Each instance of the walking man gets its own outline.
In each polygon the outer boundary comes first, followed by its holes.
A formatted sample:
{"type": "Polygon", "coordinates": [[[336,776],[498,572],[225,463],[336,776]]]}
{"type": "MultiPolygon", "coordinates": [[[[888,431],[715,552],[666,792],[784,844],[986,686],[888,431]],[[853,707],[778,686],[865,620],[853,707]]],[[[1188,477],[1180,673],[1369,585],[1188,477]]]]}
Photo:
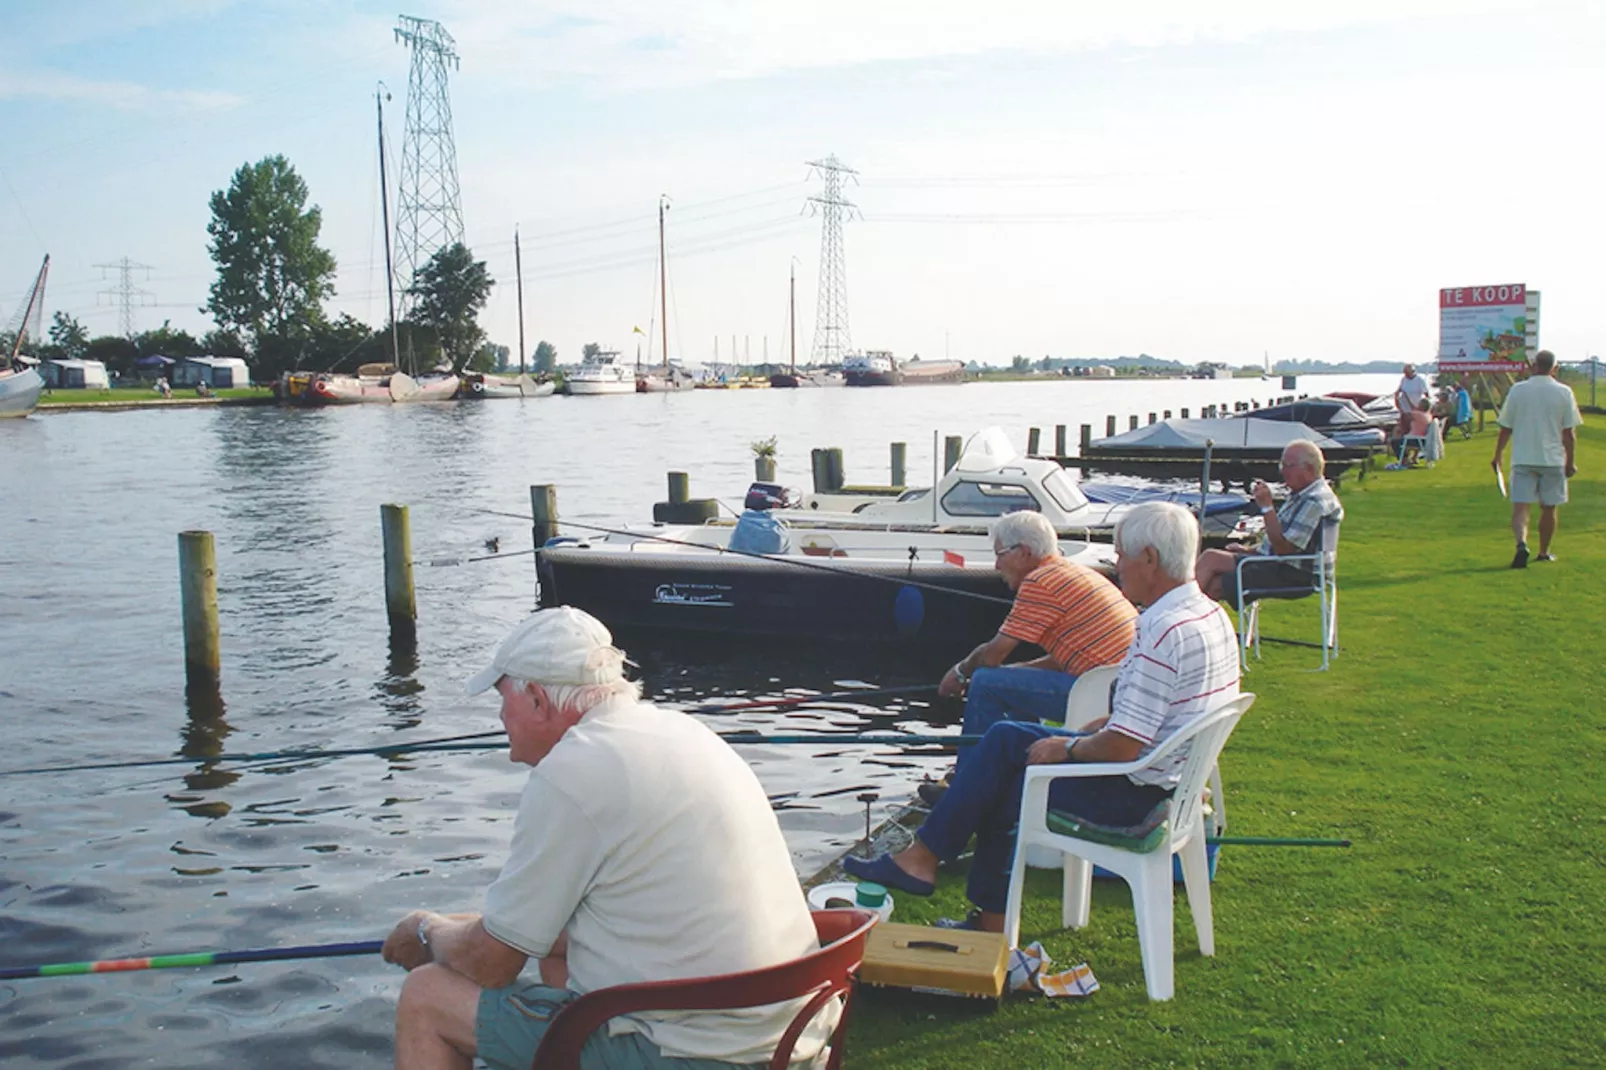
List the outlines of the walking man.
{"type": "Polygon", "coordinates": [[[1557,527],[1557,509],[1567,501],[1567,480],[1575,475],[1575,429],[1583,422],[1572,390],[1556,380],[1554,353],[1542,349],[1534,358],[1530,378],[1511,387],[1498,418],[1500,429],[1491,466],[1499,474],[1506,445],[1511,444],[1510,499],[1512,503],[1511,527],[1517,541],[1511,568],[1525,568],[1529,558],[1527,539],[1531,504],[1537,502],[1542,510],[1539,525],[1540,544],[1537,562],[1555,561],[1550,546],[1557,527]]]}

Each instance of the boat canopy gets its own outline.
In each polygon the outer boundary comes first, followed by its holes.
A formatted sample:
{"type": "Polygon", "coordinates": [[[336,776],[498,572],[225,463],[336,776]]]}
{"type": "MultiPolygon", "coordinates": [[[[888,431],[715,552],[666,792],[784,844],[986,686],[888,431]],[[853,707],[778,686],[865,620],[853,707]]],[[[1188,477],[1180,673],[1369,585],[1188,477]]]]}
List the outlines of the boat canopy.
{"type": "Polygon", "coordinates": [[[1241,417],[1217,419],[1174,419],[1161,421],[1118,435],[1095,440],[1091,445],[1106,450],[1202,449],[1209,439],[1216,449],[1244,448],[1262,450],[1279,450],[1293,440],[1306,439],[1324,450],[1344,448],[1342,444],[1302,423],[1241,417]]]}

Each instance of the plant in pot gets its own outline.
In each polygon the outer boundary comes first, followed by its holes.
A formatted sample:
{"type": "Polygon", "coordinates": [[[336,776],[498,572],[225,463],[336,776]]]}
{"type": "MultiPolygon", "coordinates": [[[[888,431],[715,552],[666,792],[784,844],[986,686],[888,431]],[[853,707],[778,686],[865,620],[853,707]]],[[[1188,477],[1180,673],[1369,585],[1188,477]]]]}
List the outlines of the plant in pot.
{"type": "Polygon", "coordinates": [[[755,457],[755,475],[759,482],[775,482],[777,442],[776,435],[768,438],[754,441],[749,445],[755,457]]]}

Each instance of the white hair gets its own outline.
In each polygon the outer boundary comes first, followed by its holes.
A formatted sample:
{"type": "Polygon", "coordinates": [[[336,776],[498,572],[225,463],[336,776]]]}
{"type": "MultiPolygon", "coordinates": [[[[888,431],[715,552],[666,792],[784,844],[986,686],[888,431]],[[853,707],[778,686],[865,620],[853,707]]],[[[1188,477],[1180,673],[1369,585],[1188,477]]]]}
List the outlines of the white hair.
{"type": "Polygon", "coordinates": [[[1300,438],[1292,440],[1286,444],[1283,451],[1285,455],[1291,453],[1309,468],[1318,477],[1323,476],[1325,471],[1325,458],[1319,446],[1315,443],[1307,439],[1300,438]]]}
{"type": "Polygon", "coordinates": [[[616,696],[639,698],[642,693],[642,684],[622,678],[604,683],[577,685],[563,685],[547,684],[540,681],[510,676],[509,679],[516,689],[523,690],[533,686],[541,689],[552,703],[562,712],[578,715],[582,715],[594,707],[616,696]]]}
{"type": "Polygon", "coordinates": [[[1116,524],[1114,538],[1117,549],[1126,557],[1134,557],[1147,547],[1155,551],[1161,571],[1179,583],[1194,580],[1199,537],[1198,525],[1192,513],[1176,503],[1148,502],[1133,506],[1116,524]]]}
{"type": "Polygon", "coordinates": [[[1024,545],[1037,559],[1058,555],[1058,537],[1051,523],[1037,511],[1024,510],[1006,514],[994,521],[991,527],[991,535],[995,548],[999,546],[1024,545]]]}

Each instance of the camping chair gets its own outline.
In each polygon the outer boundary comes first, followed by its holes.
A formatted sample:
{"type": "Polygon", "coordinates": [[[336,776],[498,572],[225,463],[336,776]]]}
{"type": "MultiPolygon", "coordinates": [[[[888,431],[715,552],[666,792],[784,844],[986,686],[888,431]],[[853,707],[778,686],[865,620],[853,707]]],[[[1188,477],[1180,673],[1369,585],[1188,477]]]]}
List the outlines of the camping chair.
{"type": "Polygon", "coordinates": [[[719,976],[623,985],[591,991],[565,1006],[553,1021],[536,1052],[533,1067],[542,1070],[579,1070],[581,1049],[594,1031],[616,1016],[651,1010],[713,1010],[755,1007],[800,998],[807,999],[783,1035],[769,1064],[771,1070],[787,1070],[798,1037],[825,1004],[840,995],[843,1009],[829,1040],[828,1070],[839,1070],[842,1061],[854,979],[864,953],[868,932],[879,917],[868,910],[848,909],[811,912],[822,948],[797,960],[771,967],[719,976]]]}
{"type": "Polygon", "coordinates": [[[1256,658],[1261,657],[1259,621],[1261,599],[1271,598],[1290,600],[1319,595],[1321,626],[1322,671],[1328,669],[1331,657],[1337,656],[1336,577],[1336,556],[1340,522],[1334,518],[1325,518],[1304,553],[1293,555],[1244,555],[1237,560],[1237,596],[1236,603],[1241,655],[1244,671],[1248,670],[1248,652],[1252,636],[1256,658]],[[1245,600],[1246,570],[1268,563],[1285,563],[1311,560],[1315,566],[1309,581],[1288,586],[1251,587],[1245,600]]]}
{"type": "Polygon", "coordinates": [[[1081,763],[1026,766],[1018,836],[1005,915],[1005,935],[1009,946],[1018,946],[1027,849],[1041,845],[1063,853],[1062,925],[1067,928],[1085,928],[1090,918],[1092,869],[1095,864],[1123,878],[1131,888],[1147,991],[1151,1000],[1168,1000],[1174,995],[1172,856],[1180,854],[1186,892],[1202,955],[1214,956],[1213,921],[1202,799],[1206,780],[1235,725],[1255,700],[1254,694],[1243,694],[1200,716],[1175,733],[1145,759],[1127,763],[1081,763]],[[1075,817],[1047,809],[1050,783],[1060,778],[1121,775],[1135,772],[1184,747],[1189,748],[1166,820],[1142,838],[1089,827],[1075,817]]]}

